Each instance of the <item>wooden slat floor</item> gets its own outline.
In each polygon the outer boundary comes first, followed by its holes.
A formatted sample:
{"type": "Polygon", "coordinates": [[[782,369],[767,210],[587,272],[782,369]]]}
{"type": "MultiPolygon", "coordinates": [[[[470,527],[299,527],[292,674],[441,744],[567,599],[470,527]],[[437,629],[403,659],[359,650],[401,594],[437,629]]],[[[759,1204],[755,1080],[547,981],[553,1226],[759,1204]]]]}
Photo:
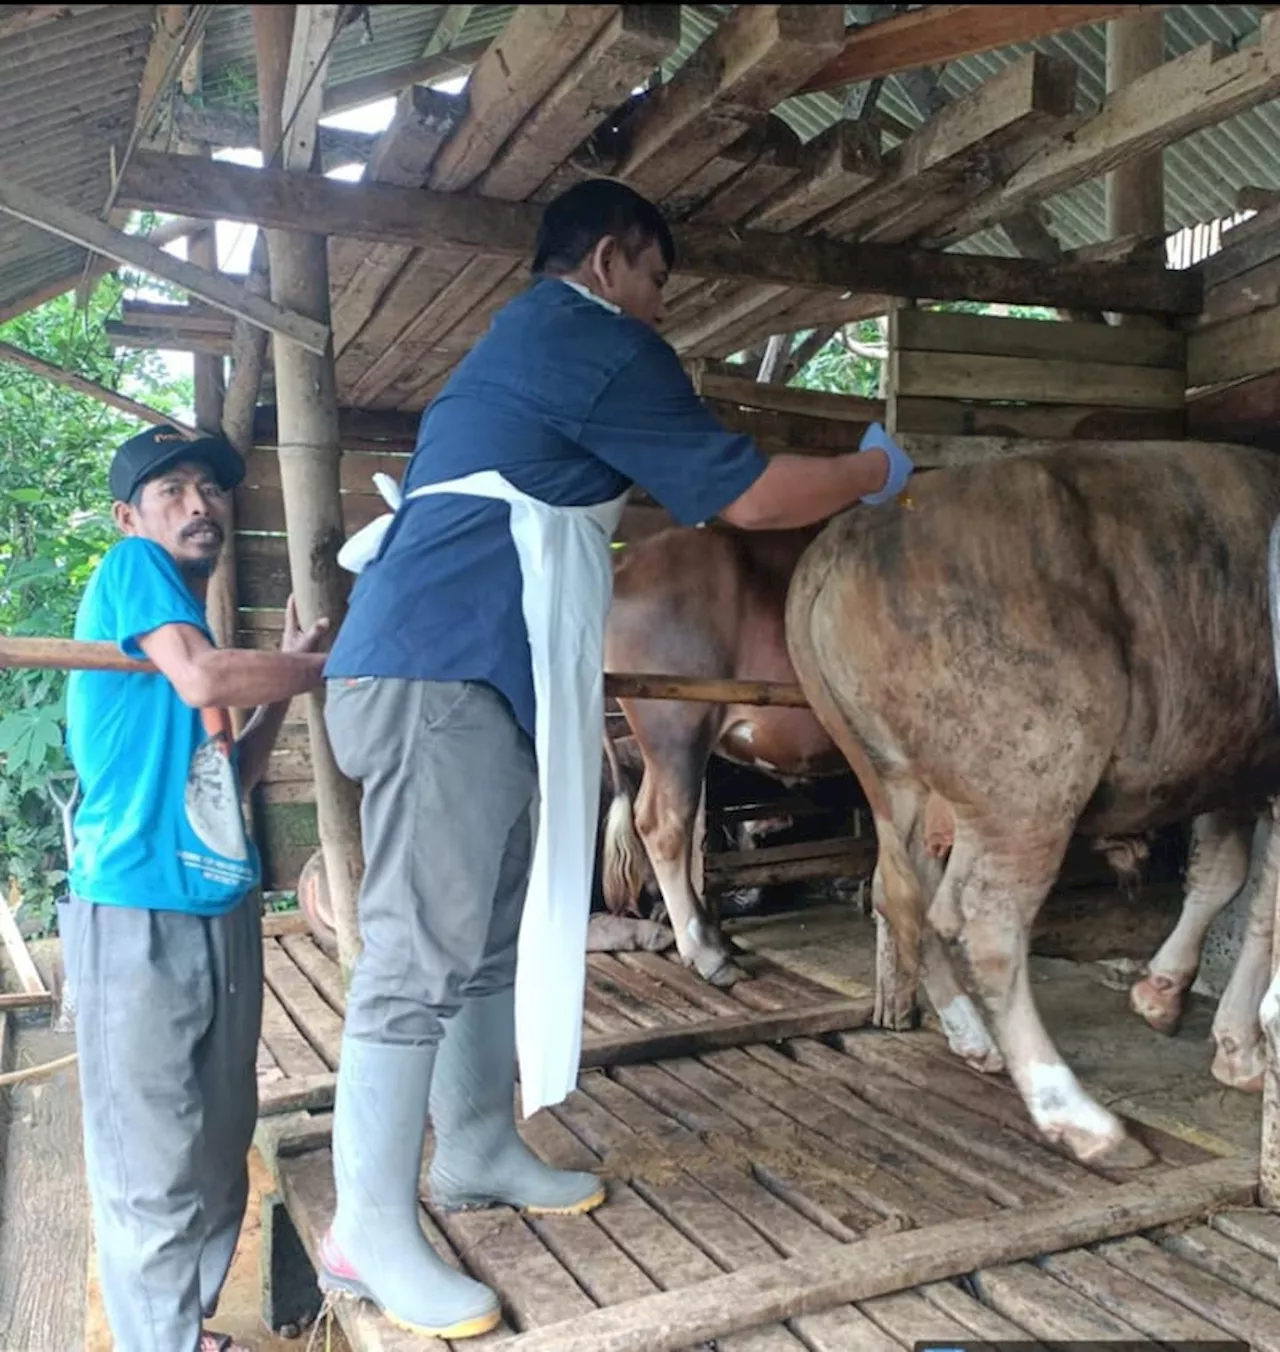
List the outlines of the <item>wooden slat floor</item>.
{"type": "MultiPolygon", "coordinates": [[[[555,1165],[599,1170],[610,1182],[609,1202],[589,1217],[533,1220],[506,1209],[449,1215],[423,1200],[424,1227],[439,1253],[501,1291],[504,1327],[459,1348],[495,1348],[513,1334],[661,1290],[683,1289],[749,1264],[819,1254],[855,1239],[1069,1196],[1083,1185],[1132,1182],[1135,1172],[1089,1170],[1040,1141],[1007,1077],[982,1077],[955,1061],[934,1032],[896,1034],[868,1029],[584,1071],[576,1094],[521,1126],[532,1147],[555,1165]]],[[[1112,1340],[1245,1339],[1258,1349],[1280,1349],[1280,1217],[1263,1211],[1227,1211],[1200,1222],[989,1270],[717,1340],[724,1352],[887,1352],[921,1339],[1112,1340]]],[[[596,1033],[621,1031],[830,1000],[839,994],[772,962],[729,992],[713,991],[666,957],[628,954],[591,956],[587,1024],[596,1033]]],[[[340,1030],[335,970],[305,935],[288,935],[268,942],[269,1017],[264,1025],[264,1078],[315,1073],[335,1063],[340,1030]]],[[[327,1114],[296,1114],[272,1123],[278,1179],[303,1241],[312,1249],[334,1206],[327,1114]]],[[[353,1349],[405,1352],[431,1345],[397,1330],[365,1305],[342,1301],[335,1309],[353,1349]]],[[[1136,1121],[1130,1128],[1157,1156],[1144,1177],[1207,1160],[1208,1151],[1136,1121]]]]}

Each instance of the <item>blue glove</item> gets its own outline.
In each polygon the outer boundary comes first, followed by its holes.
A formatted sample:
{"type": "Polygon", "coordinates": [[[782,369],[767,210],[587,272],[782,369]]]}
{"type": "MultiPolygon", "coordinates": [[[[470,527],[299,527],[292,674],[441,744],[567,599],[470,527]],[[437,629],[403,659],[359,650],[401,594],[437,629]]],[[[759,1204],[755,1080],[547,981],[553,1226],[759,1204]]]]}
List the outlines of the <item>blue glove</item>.
{"type": "Polygon", "coordinates": [[[901,492],[914,470],[914,464],[904,451],[893,440],[879,422],[873,422],[868,428],[860,444],[860,449],[864,451],[878,449],[885,451],[889,462],[889,472],[885,486],[876,493],[864,496],[860,501],[872,505],[878,505],[892,500],[901,492]]]}

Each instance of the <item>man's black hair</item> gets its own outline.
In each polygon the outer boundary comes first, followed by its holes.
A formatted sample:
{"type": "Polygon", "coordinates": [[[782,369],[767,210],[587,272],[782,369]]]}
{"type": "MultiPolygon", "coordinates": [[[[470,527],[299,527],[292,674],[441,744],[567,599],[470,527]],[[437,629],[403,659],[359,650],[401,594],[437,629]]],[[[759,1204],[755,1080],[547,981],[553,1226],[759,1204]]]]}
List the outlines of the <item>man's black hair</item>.
{"type": "Polygon", "coordinates": [[[607,236],[617,236],[625,256],[632,263],[649,244],[657,242],[668,269],[675,263],[675,246],[671,231],[659,208],[626,184],[610,179],[593,179],[574,185],[549,203],[540,222],[532,275],[561,275],[579,267],[599,241],[607,236]]]}

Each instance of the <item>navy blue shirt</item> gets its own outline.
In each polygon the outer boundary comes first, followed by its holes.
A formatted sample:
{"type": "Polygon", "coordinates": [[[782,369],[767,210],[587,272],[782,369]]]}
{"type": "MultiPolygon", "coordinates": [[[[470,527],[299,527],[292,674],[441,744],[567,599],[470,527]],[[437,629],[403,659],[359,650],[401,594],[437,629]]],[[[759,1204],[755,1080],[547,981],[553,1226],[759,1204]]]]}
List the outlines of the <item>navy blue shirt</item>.
{"type": "MultiPolygon", "coordinates": [[[[633,483],[641,485],[684,526],[708,520],[739,497],[762,473],[767,462],[748,436],[726,431],[702,405],[671,346],[649,325],[607,309],[556,279],[543,279],[502,308],[425,412],[402,491],[496,469],[519,490],[552,506],[591,506],[616,498],[633,483]]],[[[521,726],[533,737],[535,702],[519,560],[509,531],[510,504],[451,493],[406,501],[387,531],[378,555],[358,577],[325,670],[328,678],[376,677],[486,681],[507,697],[521,726]]]]}

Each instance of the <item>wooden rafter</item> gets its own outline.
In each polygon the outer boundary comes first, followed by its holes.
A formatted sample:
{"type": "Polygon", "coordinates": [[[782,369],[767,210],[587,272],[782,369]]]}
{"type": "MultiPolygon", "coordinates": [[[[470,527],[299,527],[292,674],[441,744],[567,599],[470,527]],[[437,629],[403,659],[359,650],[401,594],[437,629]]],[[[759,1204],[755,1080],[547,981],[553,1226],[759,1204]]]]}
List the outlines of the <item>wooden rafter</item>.
{"type": "MultiPolygon", "coordinates": [[[[864,291],[922,298],[1086,306],[1168,314],[1195,314],[1202,300],[1202,278],[1142,264],[1043,264],[1029,260],[943,253],[897,245],[855,244],[746,231],[733,238],[720,229],[688,228],[676,231],[679,271],[687,274],[852,292],[864,291]]],[[[137,207],[253,222],[271,227],[433,248],[452,246],[485,255],[527,259],[542,215],[540,206],[379,185],[345,184],[313,175],[292,175],[223,163],[198,162],[188,157],[139,154],[121,184],[121,199],[137,207]]]]}
{"type": "Polygon", "coordinates": [[[1195,132],[1280,95],[1280,12],[1263,16],[1257,43],[1230,53],[1216,43],[1203,44],[1108,95],[1099,111],[1073,128],[1071,136],[1052,138],[1024,165],[956,215],[936,236],[935,243],[953,243],[1037,203],[1178,141],[1195,132]]]}
{"type": "Polygon", "coordinates": [[[1085,25],[1104,22],[1119,15],[1137,10],[1168,9],[1168,5],[974,5],[928,5],[855,30],[848,35],[840,53],[806,82],[800,93],[818,92],[911,69],[942,64],[963,57],[1037,39],[1085,25]]]}
{"type": "MultiPolygon", "coordinates": [[[[244,287],[170,255],[144,238],[127,235],[96,219],[10,180],[0,182],[0,209],[32,225],[169,282],[223,310],[279,334],[316,353],[324,351],[329,338],[329,328],[247,292],[244,287]]],[[[199,212],[176,213],[214,219],[222,214],[218,207],[206,201],[199,212]]],[[[190,165],[207,166],[207,162],[188,157],[167,157],[190,165]]]]}
{"type": "Polygon", "coordinates": [[[168,424],[190,438],[200,435],[196,429],[176,419],[104,386],[7,343],[0,343],[0,360],[13,364],[136,418],[154,425],[168,424]]]}
{"type": "Polygon", "coordinates": [[[71,7],[67,5],[29,5],[9,5],[0,7],[0,38],[4,38],[28,31],[52,21],[71,17],[71,7]]]}

